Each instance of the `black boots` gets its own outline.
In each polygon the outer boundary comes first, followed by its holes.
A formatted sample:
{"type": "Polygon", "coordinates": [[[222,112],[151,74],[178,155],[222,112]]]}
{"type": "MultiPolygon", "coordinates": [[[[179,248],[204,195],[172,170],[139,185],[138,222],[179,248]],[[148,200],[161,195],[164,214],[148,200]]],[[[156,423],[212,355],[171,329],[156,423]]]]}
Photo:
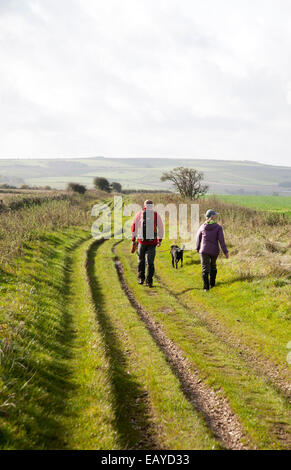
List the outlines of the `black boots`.
{"type": "Polygon", "coordinates": [[[203,289],[206,291],[215,286],[217,271],[218,270],[213,270],[212,272],[211,270],[210,276],[208,274],[204,273],[202,275],[203,285],[203,289]],[[209,277],[210,277],[210,283],[209,281],[209,277]]]}
{"type": "Polygon", "coordinates": [[[215,285],[216,280],[217,270],[213,270],[212,272],[211,270],[210,277],[210,288],[214,287],[215,285]]]}
{"type": "Polygon", "coordinates": [[[205,290],[209,290],[209,278],[208,274],[204,274],[202,275],[203,285],[203,289],[205,290]]]}

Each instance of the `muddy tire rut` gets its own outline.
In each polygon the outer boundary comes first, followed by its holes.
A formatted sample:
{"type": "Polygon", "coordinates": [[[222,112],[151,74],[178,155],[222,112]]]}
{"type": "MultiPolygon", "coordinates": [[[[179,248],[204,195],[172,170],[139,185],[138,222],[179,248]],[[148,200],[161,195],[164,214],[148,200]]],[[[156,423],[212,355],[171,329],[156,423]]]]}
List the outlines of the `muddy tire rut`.
{"type": "Polygon", "coordinates": [[[226,399],[219,395],[211,388],[207,384],[203,383],[198,373],[192,371],[189,363],[178,346],[168,338],[162,328],[143,307],[137,300],[134,294],[129,287],[125,279],[122,263],[116,254],[115,248],[118,243],[111,248],[115,256],[114,260],[120,283],[132,306],[136,311],[158,346],[164,353],[173,371],[179,380],[183,391],[186,397],[192,404],[198,412],[202,413],[207,424],[226,449],[237,450],[248,449],[242,443],[244,433],[241,425],[237,417],[232,411],[226,399]]]}
{"type": "MultiPolygon", "coordinates": [[[[264,377],[276,390],[288,399],[291,399],[291,384],[282,378],[281,370],[266,357],[260,357],[248,348],[247,345],[234,336],[228,331],[226,332],[225,328],[217,321],[213,320],[209,320],[205,312],[194,310],[185,302],[180,299],[178,295],[171,291],[169,288],[161,278],[161,277],[156,274],[155,275],[159,282],[167,291],[170,295],[174,296],[179,304],[184,308],[196,315],[195,316],[201,320],[208,330],[228,346],[238,351],[243,360],[253,368],[260,377],[264,377]]],[[[289,375],[287,367],[284,372],[289,375]]]]}

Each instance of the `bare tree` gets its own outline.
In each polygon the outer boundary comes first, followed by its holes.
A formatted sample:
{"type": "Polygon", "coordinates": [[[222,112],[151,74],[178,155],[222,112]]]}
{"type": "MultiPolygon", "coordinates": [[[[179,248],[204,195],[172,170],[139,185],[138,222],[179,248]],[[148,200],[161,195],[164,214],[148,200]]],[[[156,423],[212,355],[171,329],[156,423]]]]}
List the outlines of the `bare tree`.
{"type": "Polygon", "coordinates": [[[204,178],[204,174],[195,169],[180,167],[176,167],[172,171],[163,173],[161,177],[161,181],[171,181],[174,187],[179,193],[183,198],[189,198],[193,200],[197,200],[202,196],[207,193],[209,187],[201,182],[204,178]]]}

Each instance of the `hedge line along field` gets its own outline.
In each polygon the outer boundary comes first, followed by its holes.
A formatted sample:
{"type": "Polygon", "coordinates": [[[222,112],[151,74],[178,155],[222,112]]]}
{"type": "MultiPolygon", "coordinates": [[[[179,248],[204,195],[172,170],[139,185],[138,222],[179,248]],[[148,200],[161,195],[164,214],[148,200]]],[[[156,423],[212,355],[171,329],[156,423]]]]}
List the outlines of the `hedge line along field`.
{"type": "MultiPolygon", "coordinates": [[[[220,212],[230,253],[230,260],[219,258],[219,271],[217,287],[206,295],[201,288],[199,257],[195,252],[186,252],[183,269],[174,270],[171,265],[169,250],[174,241],[166,239],[157,251],[155,284],[151,290],[136,283],[137,256],[129,254],[130,244],[128,240],[93,240],[90,231],[91,224],[90,207],[99,200],[112,202],[108,195],[96,193],[86,197],[72,196],[59,200],[46,200],[1,214],[0,333],[0,449],[290,449],[290,369],[286,359],[290,337],[290,223],[279,214],[266,214],[213,199],[201,202],[201,215],[210,204],[220,212]]],[[[179,202],[177,196],[169,194],[154,194],[154,202],[179,202]]],[[[128,201],[142,203],[147,195],[128,196],[128,201]]]]}

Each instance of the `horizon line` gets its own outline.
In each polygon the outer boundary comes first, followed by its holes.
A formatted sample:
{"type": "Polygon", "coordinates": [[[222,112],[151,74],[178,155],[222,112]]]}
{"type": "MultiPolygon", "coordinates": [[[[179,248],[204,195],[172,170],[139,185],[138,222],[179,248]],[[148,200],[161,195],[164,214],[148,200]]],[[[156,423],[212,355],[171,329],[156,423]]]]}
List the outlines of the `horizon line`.
{"type": "Polygon", "coordinates": [[[184,160],[194,160],[217,161],[225,162],[244,163],[252,163],[260,165],[279,167],[291,168],[291,165],[289,166],[285,164],[276,164],[266,163],[255,160],[251,160],[247,159],[243,160],[235,160],[222,158],[208,157],[184,157],[180,156],[176,157],[170,156],[157,156],[153,157],[141,156],[101,156],[70,156],[48,157],[41,157],[43,156],[35,157],[0,157],[0,161],[3,160],[19,160],[59,160],[88,159],[146,159],[151,160],[155,159],[184,160]]]}

